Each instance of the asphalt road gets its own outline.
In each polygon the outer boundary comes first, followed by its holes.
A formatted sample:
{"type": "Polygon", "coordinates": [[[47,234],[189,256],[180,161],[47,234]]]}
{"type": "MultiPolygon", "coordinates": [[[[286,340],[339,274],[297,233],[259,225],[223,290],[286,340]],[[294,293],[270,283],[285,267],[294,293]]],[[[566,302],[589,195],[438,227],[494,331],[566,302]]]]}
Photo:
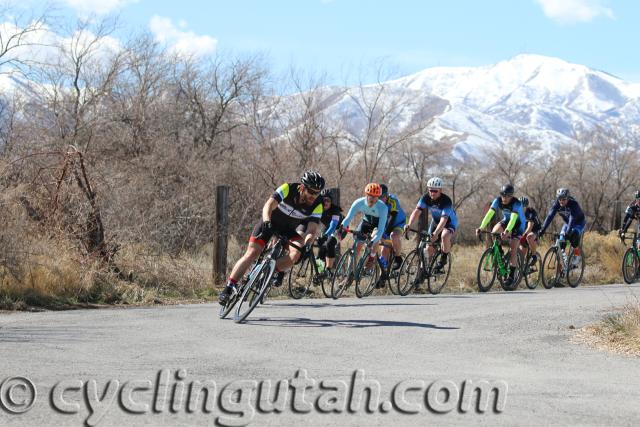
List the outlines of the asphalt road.
{"type": "Polygon", "coordinates": [[[258,308],[243,326],[218,318],[215,304],[34,313],[0,313],[0,425],[146,425],[302,425],[343,425],[508,424],[529,425],[552,424],[573,425],[598,424],[637,425],[640,419],[640,360],[603,352],[572,341],[575,329],[595,322],[614,309],[640,296],[640,286],[613,285],[504,293],[474,294],[333,300],[274,301],[258,308]],[[291,380],[286,403],[279,414],[255,403],[258,393],[254,383],[269,379],[273,389],[279,380],[291,380]],[[487,410],[481,413],[471,400],[464,401],[464,389],[482,380],[498,386],[498,409],[492,394],[487,410]],[[363,383],[380,389],[380,400],[373,403],[372,414],[365,411],[367,392],[359,406],[354,401],[363,383]],[[204,408],[204,392],[198,406],[186,390],[205,384],[211,392],[220,399],[204,408]],[[316,383],[302,394],[304,374],[316,383]],[[35,401],[30,405],[33,392],[26,380],[14,377],[27,377],[36,391],[35,401]],[[23,414],[8,413],[27,409],[23,414]]]}

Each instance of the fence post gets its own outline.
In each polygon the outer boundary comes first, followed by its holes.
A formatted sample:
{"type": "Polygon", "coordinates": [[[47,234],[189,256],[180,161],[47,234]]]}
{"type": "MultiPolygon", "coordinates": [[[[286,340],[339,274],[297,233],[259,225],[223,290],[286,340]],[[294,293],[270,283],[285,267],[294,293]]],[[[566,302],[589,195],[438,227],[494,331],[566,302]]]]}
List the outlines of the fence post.
{"type": "Polygon", "coordinates": [[[622,218],[621,220],[622,212],[621,200],[616,200],[614,204],[614,209],[612,221],[612,230],[617,230],[621,228],[622,218]]]}
{"type": "Polygon", "coordinates": [[[330,195],[331,193],[332,202],[334,205],[341,206],[340,203],[340,188],[336,187],[334,188],[329,189],[330,195]]]}
{"type": "Polygon", "coordinates": [[[229,217],[229,186],[216,186],[216,206],[213,243],[213,277],[214,285],[225,281],[227,272],[227,253],[229,217]]]}

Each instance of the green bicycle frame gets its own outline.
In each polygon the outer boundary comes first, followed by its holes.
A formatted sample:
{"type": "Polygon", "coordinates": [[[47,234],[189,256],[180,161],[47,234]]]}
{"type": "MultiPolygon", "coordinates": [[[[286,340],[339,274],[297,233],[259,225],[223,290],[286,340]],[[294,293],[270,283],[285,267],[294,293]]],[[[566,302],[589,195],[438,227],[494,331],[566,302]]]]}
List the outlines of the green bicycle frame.
{"type": "Polygon", "coordinates": [[[499,274],[503,277],[507,275],[508,271],[503,259],[503,255],[498,242],[494,238],[493,249],[493,253],[494,257],[497,262],[498,266],[498,270],[499,274]]]}

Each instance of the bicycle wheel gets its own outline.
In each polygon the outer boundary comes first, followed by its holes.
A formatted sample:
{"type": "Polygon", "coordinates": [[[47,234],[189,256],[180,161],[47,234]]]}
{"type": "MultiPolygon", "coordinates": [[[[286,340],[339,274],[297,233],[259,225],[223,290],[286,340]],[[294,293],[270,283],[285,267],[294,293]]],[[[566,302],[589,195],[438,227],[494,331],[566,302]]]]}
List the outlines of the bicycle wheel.
{"type": "MultiPolygon", "coordinates": [[[[498,279],[501,286],[503,290],[508,291],[513,291],[517,289],[522,278],[522,271],[524,262],[522,254],[518,250],[517,255],[516,266],[513,277],[510,284],[507,283],[507,277],[503,277],[499,274],[497,274],[498,279]]],[[[510,270],[510,251],[505,254],[504,259],[508,269],[510,270]]]]}
{"type": "Polygon", "coordinates": [[[353,267],[352,269],[353,250],[349,250],[342,255],[337,263],[331,283],[331,297],[338,300],[345,290],[353,282],[353,267]]]}
{"type": "Polygon", "coordinates": [[[289,295],[294,299],[301,299],[307,294],[314,274],[314,269],[311,263],[311,257],[307,256],[298,264],[293,266],[289,273],[288,287],[289,295]]]}
{"type": "Polygon", "coordinates": [[[540,283],[542,279],[542,260],[540,254],[536,251],[536,260],[533,264],[531,261],[531,257],[527,256],[523,265],[523,275],[525,280],[525,284],[528,289],[535,289],[540,283]]]}
{"type": "Polygon", "coordinates": [[[633,284],[637,280],[640,267],[640,261],[637,254],[635,248],[628,248],[625,252],[623,257],[622,266],[622,270],[623,276],[625,283],[629,284],[633,284]]]}
{"type": "Polygon", "coordinates": [[[486,292],[490,290],[496,278],[497,266],[493,254],[493,248],[490,247],[484,251],[480,259],[477,270],[477,277],[478,287],[481,292],[486,292]]]}
{"type": "Polygon", "coordinates": [[[270,287],[270,283],[273,273],[275,270],[275,262],[263,262],[258,272],[253,278],[251,282],[246,285],[238,302],[234,320],[236,323],[240,323],[244,321],[258,304],[270,287]]]}
{"type": "Polygon", "coordinates": [[[559,281],[562,270],[562,264],[559,258],[558,248],[552,245],[545,254],[542,265],[542,282],[545,289],[552,289],[559,281]]]}
{"type": "Polygon", "coordinates": [[[567,283],[573,288],[577,287],[580,283],[584,273],[585,265],[585,257],[581,247],[580,250],[580,256],[579,261],[574,266],[575,256],[570,248],[570,254],[568,259],[568,263],[569,267],[567,274],[567,283]]]}
{"type": "Polygon", "coordinates": [[[405,258],[401,266],[397,281],[398,293],[402,296],[408,295],[417,283],[418,275],[420,268],[420,259],[417,250],[412,250],[405,258]]]}
{"type": "Polygon", "coordinates": [[[430,270],[431,274],[428,278],[428,289],[430,293],[434,295],[439,294],[446,284],[449,276],[452,262],[452,254],[449,252],[447,264],[444,266],[443,271],[436,271],[435,267],[437,263],[442,257],[443,253],[439,251],[436,256],[433,257],[430,264],[430,270]]]}
{"type": "Polygon", "coordinates": [[[356,282],[356,296],[359,298],[367,297],[372,294],[380,277],[380,266],[375,259],[368,268],[366,265],[367,261],[363,255],[358,263],[359,276],[356,282]]]}

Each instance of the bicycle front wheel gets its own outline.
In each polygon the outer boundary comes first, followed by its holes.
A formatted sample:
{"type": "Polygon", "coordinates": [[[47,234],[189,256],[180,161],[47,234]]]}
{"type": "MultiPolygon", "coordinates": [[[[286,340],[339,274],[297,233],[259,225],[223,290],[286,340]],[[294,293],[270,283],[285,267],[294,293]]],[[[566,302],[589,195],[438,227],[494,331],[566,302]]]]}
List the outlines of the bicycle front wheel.
{"type": "Polygon", "coordinates": [[[380,267],[375,259],[368,268],[366,265],[367,261],[366,257],[363,256],[358,264],[359,271],[356,282],[356,297],[361,298],[370,296],[373,292],[377,283],[380,278],[380,267]]]}
{"type": "Polygon", "coordinates": [[[435,295],[440,293],[446,284],[450,273],[452,261],[452,254],[449,252],[447,264],[443,267],[442,271],[436,271],[436,267],[437,263],[441,260],[444,254],[442,252],[438,252],[438,254],[431,260],[430,269],[430,274],[428,278],[428,289],[430,293],[435,295]]]}
{"type": "Polygon", "coordinates": [[[331,282],[331,297],[334,299],[339,299],[346,289],[353,281],[353,266],[352,268],[353,251],[349,250],[341,256],[336,266],[331,282]]]}
{"type": "Polygon", "coordinates": [[[397,281],[398,293],[402,296],[408,295],[415,286],[416,286],[420,269],[420,258],[417,250],[412,250],[405,258],[401,266],[397,281]]]}
{"type": "Polygon", "coordinates": [[[542,279],[542,260],[540,255],[537,251],[535,254],[536,258],[536,261],[532,263],[530,257],[525,258],[525,263],[523,266],[523,275],[525,280],[525,284],[528,289],[535,289],[540,283],[542,279]]]}
{"type": "Polygon", "coordinates": [[[624,254],[622,264],[622,270],[624,281],[628,284],[632,284],[638,279],[640,266],[640,260],[638,257],[637,252],[635,248],[628,248],[624,254]]]}
{"type": "Polygon", "coordinates": [[[585,265],[585,257],[581,248],[580,253],[578,261],[576,263],[576,257],[573,253],[573,250],[570,249],[570,253],[569,257],[568,262],[569,267],[567,273],[567,283],[573,288],[577,287],[581,282],[584,273],[585,265]]]}
{"type": "Polygon", "coordinates": [[[294,299],[300,299],[307,295],[314,273],[314,269],[311,263],[311,257],[306,256],[299,264],[293,266],[289,273],[288,284],[289,295],[294,299]]]}
{"type": "Polygon", "coordinates": [[[240,323],[244,321],[258,304],[270,287],[270,283],[275,267],[275,262],[264,262],[259,268],[261,269],[256,273],[251,281],[245,286],[238,303],[234,319],[235,323],[240,323]]]}
{"type": "Polygon", "coordinates": [[[545,289],[552,289],[559,281],[562,271],[562,264],[560,261],[558,248],[552,245],[545,254],[542,266],[542,282],[545,289]]]}
{"type": "Polygon", "coordinates": [[[477,270],[477,279],[478,287],[481,292],[486,292],[490,290],[496,278],[497,265],[496,265],[493,253],[493,248],[489,247],[484,251],[480,259],[477,270]]]}

